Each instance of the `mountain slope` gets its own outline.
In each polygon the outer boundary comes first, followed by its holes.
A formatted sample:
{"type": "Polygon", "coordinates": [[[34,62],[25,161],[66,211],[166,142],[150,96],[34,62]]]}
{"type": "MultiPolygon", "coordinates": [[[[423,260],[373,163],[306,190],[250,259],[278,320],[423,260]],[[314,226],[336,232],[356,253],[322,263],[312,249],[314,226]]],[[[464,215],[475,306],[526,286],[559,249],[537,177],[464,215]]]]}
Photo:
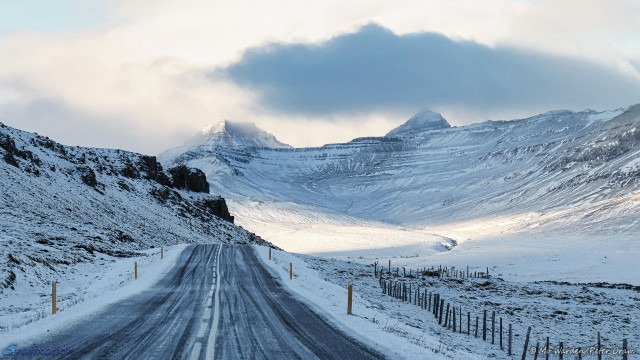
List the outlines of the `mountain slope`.
{"type": "MultiPolygon", "coordinates": [[[[78,265],[133,256],[147,248],[174,245],[176,240],[208,243],[249,242],[256,236],[233,224],[224,199],[207,193],[208,184],[202,171],[178,167],[165,172],[153,157],[116,150],[73,147],[60,145],[44,137],[14,129],[0,123],[0,188],[3,195],[0,200],[0,300],[6,300],[16,290],[29,298],[29,291],[42,291],[50,281],[69,277],[78,265]]],[[[9,303],[0,301],[0,308],[9,303]]]]}
{"type": "Polygon", "coordinates": [[[497,214],[544,211],[625,195],[637,188],[635,177],[622,165],[634,167],[635,150],[630,150],[614,162],[612,158],[597,167],[593,163],[568,168],[560,163],[578,155],[575,149],[591,149],[594,137],[621,136],[618,132],[631,129],[634,125],[628,124],[619,129],[612,129],[610,124],[628,116],[634,124],[640,121],[631,108],[623,114],[623,110],[600,113],[588,110],[583,112],[554,111],[526,119],[510,121],[493,121],[456,128],[447,127],[434,115],[436,126],[425,128],[415,125],[415,118],[390,133],[393,137],[357,139],[349,143],[301,149],[196,148],[174,157],[161,157],[166,164],[184,164],[202,169],[210,178],[214,189],[230,199],[251,198],[305,204],[365,219],[413,226],[430,225],[497,214]]]}

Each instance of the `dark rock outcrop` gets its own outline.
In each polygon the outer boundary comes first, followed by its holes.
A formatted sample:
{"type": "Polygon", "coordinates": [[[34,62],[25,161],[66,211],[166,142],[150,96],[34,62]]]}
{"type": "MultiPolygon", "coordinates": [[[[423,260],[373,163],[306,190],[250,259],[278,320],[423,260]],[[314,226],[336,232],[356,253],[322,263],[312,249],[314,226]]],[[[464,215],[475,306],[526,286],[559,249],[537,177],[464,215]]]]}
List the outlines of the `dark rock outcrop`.
{"type": "Polygon", "coordinates": [[[192,169],[188,168],[184,165],[182,165],[168,170],[171,177],[173,187],[179,189],[184,189],[197,192],[209,193],[209,185],[206,179],[205,173],[198,169],[192,169]]]}
{"type": "Polygon", "coordinates": [[[98,184],[95,172],[89,167],[87,166],[83,166],[78,168],[82,182],[87,185],[92,187],[96,187],[98,184]]]}
{"type": "Polygon", "coordinates": [[[234,223],[234,217],[230,215],[226,202],[224,198],[218,199],[208,199],[203,202],[203,204],[208,211],[213,214],[229,222],[234,223]]]}

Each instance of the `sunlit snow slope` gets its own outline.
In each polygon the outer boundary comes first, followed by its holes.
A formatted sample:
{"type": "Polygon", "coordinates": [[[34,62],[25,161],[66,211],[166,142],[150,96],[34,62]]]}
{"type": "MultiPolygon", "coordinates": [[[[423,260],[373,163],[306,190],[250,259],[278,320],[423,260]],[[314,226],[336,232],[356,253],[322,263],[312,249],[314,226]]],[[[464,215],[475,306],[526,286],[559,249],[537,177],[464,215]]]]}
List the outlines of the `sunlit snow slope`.
{"type": "Polygon", "coordinates": [[[345,144],[335,144],[314,148],[291,149],[243,146],[229,146],[212,142],[199,146],[191,146],[188,151],[169,151],[159,157],[166,165],[183,164],[202,169],[210,179],[213,189],[230,199],[241,223],[270,237],[270,231],[286,249],[302,250],[312,237],[322,238],[324,234],[335,242],[345,239],[367,243],[365,248],[388,247],[385,240],[393,236],[439,246],[450,243],[449,236],[459,242],[467,239],[525,232],[545,232],[555,236],[585,234],[596,237],[637,234],[640,211],[640,197],[636,193],[640,186],[640,105],[612,111],[553,111],[525,119],[506,121],[489,121],[461,127],[452,127],[438,114],[427,111],[420,113],[384,137],[360,138],[345,144]],[[358,227],[393,229],[394,235],[385,234],[381,239],[367,238],[366,231],[349,229],[358,227]],[[331,231],[318,230],[331,225],[331,231]]]}

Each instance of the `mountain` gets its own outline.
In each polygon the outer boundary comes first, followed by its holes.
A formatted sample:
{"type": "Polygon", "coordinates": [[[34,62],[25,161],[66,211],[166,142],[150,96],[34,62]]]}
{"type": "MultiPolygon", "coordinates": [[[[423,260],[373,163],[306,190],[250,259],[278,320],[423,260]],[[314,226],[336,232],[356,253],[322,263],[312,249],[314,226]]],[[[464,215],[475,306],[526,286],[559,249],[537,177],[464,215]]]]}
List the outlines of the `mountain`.
{"type": "Polygon", "coordinates": [[[386,136],[389,137],[414,137],[427,131],[446,129],[451,127],[449,123],[438,113],[433,112],[429,110],[425,110],[418,113],[411,118],[406,122],[398,127],[390,131],[386,136]]]}
{"type": "Polygon", "coordinates": [[[162,157],[174,157],[186,152],[193,151],[209,151],[218,147],[231,148],[272,148],[276,149],[285,148],[292,148],[291,146],[280,142],[271,134],[258,128],[255,124],[247,122],[237,122],[226,120],[222,120],[208,124],[201,131],[201,132],[191,139],[185,145],[169,150],[159,156],[162,157]]]}
{"type": "MultiPolygon", "coordinates": [[[[579,230],[602,234],[635,232],[635,221],[627,222],[637,216],[640,208],[632,203],[634,191],[640,190],[640,148],[636,147],[636,129],[640,127],[639,106],[603,112],[588,110],[577,112],[563,110],[550,112],[524,119],[505,121],[491,121],[453,128],[437,113],[421,112],[383,138],[358,138],[348,143],[301,149],[235,148],[203,148],[160,158],[167,165],[183,164],[202,169],[207,175],[215,191],[241,205],[250,200],[282,208],[279,204],[309,207],[325,213],[403,226],[424,227],[483,218],[525,213],[552,214],[569,211],[563,215],[544,222],[545,226],[557,226],[560,231],[574,231],[565,223],[580,224],[579,230]],[[612,211],[612,202],[627,202],[622,210],[612,211]],[[597,216],[587,216],[601,209],[597,216]]],[[[250,208],[243,208],[246,226],[252,221],[250,208]]]]}
{"type": "MultiPolygon", "coordinates": [[[[11,128],[0,123],[0,223],[0,296],[3,306],[12,303],[6,298],[21,290],[22,298],[36,296],[49,286],[52,279],[73,279],[74,273],[80,264],[89,265],[139,255],[148,248],[174,245],[177,238],[202,243],[246,243],[257,237],[253,234],[235,225],[223,198],[209,194],[209,182],[202,171],[179,166],[164,170],[154,157],[117,150],[64,146],[45,137],[11,128]]],[[[9,312],[21,311],[16,307],[9,312]]]]}

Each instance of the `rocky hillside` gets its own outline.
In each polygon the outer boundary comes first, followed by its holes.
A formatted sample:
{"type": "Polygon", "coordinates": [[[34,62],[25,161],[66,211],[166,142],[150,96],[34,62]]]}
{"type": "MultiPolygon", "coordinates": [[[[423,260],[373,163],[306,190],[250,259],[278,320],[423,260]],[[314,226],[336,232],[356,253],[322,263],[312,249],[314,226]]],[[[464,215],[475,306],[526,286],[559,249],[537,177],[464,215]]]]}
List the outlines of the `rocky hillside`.
{"type": "Polygon", "coordinates": [[[134,256],[138,250],[175,244],[176,240],[207,243],[246,243],[256,239],[255,235],[235,225],[223,198],[209,194],[209,184],[203,171],[180,166],[164,170],[154,157],[117,150],[65,146],[39,135],[21,131],[0,124],[0,245],[0,294],[25,286],[39,287],[73,268],[77,263],[92,263],[96,258],[134,256]]]}

